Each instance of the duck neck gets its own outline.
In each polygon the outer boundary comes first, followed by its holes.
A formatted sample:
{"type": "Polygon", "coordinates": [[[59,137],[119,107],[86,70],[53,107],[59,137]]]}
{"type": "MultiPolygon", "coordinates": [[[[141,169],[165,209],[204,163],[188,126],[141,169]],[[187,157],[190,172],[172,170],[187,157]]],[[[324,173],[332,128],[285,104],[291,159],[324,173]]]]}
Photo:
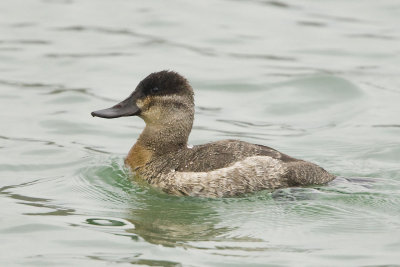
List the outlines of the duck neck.
{"type": "Polygon", "coordinates": [[[145,120],[146,126],[137,141],[131,149],[125,162],[133,169],[137,169],[143,166],[150,161],[154,157],[159,156],[177,151],[187,146],[188,137],[192,128],[193,118],[193,113],[188,114],[184,117],[181,112],[179,117],[175,116],[170,117],[170,119],[166,120],[164,118],[162,123],[156,121],[154,122],[145,120]]]}
{"type": "Polygon", "coordinates": [[[136,144],[141,146],[153,152],[157,155],[161,155],[172,152],[178,150],[187,145],[188,138],[192,127],[192,122],[189,126],[187,121],[182,120],[180,121],[174,121],[173,123],[159,124],[146,124],[145,128],[138,139],[136,144]]]}

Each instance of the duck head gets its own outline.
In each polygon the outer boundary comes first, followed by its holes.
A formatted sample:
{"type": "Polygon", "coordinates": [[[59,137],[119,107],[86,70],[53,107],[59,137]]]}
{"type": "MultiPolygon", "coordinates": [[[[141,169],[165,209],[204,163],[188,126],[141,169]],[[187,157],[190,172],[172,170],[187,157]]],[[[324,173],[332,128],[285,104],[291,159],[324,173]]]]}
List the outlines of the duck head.
{"type": "Polygon", "coordinates": [[[92,116],[110,119],[127,116],[140,116],[147,124],[169,124],[182,119],[189,120],[191,129],[194,112],[194,96],[193,89],[185,78],[177,73],[172,71],[160,71],[149,75],[139,83],[134,91],[129,97],[118,104],[106,109],[95,111],[91,113],[92,116]]]}

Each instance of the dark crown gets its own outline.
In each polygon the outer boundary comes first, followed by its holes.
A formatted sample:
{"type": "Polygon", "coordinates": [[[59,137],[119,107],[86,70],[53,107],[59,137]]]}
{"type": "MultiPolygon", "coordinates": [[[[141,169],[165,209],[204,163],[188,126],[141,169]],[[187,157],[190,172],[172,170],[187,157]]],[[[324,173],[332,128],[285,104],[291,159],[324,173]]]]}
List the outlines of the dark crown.
{"type": "Polygon", "coordinates": [[[176,72],[164,70],[165,71],[155,72],[149,75],[139,83],[139,86],[145,95],[159,95],[180,94],[186,94],[188,93],[193,94],[193,91],[187,80],[182,76],[176,72]]]}

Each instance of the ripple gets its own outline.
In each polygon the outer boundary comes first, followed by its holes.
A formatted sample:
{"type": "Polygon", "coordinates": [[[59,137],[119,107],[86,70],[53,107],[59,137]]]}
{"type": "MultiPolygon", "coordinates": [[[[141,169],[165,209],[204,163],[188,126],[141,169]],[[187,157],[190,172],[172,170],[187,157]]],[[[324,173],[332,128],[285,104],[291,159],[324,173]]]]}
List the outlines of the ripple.
{"type": "MultiPolygon", "coordinates": [[[[340,116],[339,120],[344,120],[349,118],[349,109],[355,106],[354,101],[363,99],[365,95],[362,90],[350,81],[333,75],[323,75],[319,74],[293,79],[283,82],[275,83],[269,86],[272,89],[267,91],[263,100],[265,103],[265,113],[277,115],[286,116],[291,115],[291,117],[306,113],[315,114],[318,112],[326,112],[325,117],[333,118],[340,116]],[[342,106],[339,110],[345,109],[347,112],[338,112],[338,106],[342,106]],[[346,105],[349,105],[348,109],[342,108],[346,105]]],[[[313,120],[312,116],[308,116],[308,120],[313,120]]],[[[321,118],[322,114],[317,117],[321,118]]]]}
{"type": "Polygon", "coordinates": [[[16,87],[28,89],[31,88],[39,89],[48,91],[47,94],[75,93],[82,94],[99,99],[100,99],[111,102],[117,102],[118,100],[97,95],[98,94],[92,93],[91,94],[91,89],[87,88],[73,88],[60,84],[56,84],[37,82],[26,82],[16,81],[4,80],[0,80],[0,84],[16,87]]]}
{"type": "Polygon", "coordinates": [[[36,26],[38,24],[35,22],[17,22],[19,23],[14,23],[10,25],[11,27],[16,28],[24,28],[36,26]]]}
{"type": "Polygon", "coordinates": [[[31,163],[23,164],[19,163],[15,164],[0,164],[0,170],[7,170],[8,172],[12,171],[16,173],[20,172],[35,171],[40,171],[42,170],[48,172],[46,171],[53,170],[59,170],[62,168],[75,166],[79,163],[82,162],[81,159],[78,160],[76,159],[72,161],[66,161],[59,163],[46,163],[48,164],[40,163],[31,163]]]}
{"type": "Polygon", "coordinates": [[[150,44],[157,44],[168,45],[174,47],[182,48],[207,56],[213,56],[217,55],[212,48],[207,48],[190,45],[169,40],[154,35],[142,33],[137,32],[130,29],[122,29],[110,28],[91,26],[83,26],[80,25],[76,26],[71,26],[59,28],[56,28],[56,30],[61,31],[75,31],[79,32],[90,31],[96,32],[104,34],[112,34],[128,36],[144,39],[147,41],[141,45],[146,46],[150,44]]]}
{"type": "Polygon", "coordinates": [[[196,113],[199,114],[205,115],[209,115],[213,116],[221,112],[222,110],[222,108],[220,107],[212,107],[196,106],[196,113]]]}
{"type": "Polygon", "coordinates": [[[116,52],[106,52],[102,53],[55,53],[47,54],[44,56],[51,58],[92,58],[111,57],[119,57],[134,56],[135,54],[136,53],[116,52]]]}
{"type": "Polygon", "coordinates": [[[250,138],[254,140],[269,140],[271,139],[267,137],[269,136],[273,136],[275,135],[270,135],[263,133],[256,133],[252,132],[252,133],[241,131],[237,131],[227,130],[217,129],[209,127],[199,126],[195,126],[197,127],[192,127],[196,130],[201,130],[209,132],[219,133],[223,135],[221,136],[228,137],[235,137],[250,138]]]}
{"type": "Polygon", "coordinates": [[[304,129],[297,129],[290,125],[286,124],[275,124],[273,123],[259,122],[243,121],[235,120],[217,119],[216,121],[227,123],[234,126],[239,126],[237,127],[252,129],[253,131],[257,129],[262,129],[263,131],[262,135],[290,136],[301,136],[306,134],[308,132],[304,129]],[[278,132],[278,134],[273,134],[265,132],[265,130],[271,131],[278,132]]]}
{"type": "Polygon", "coordinates": [[[282,1],[274,1],[271,0],[267,1],[262,1],[263,4],[275,7],[281,8],[285,8],[285,9],[289,8],[293,7],[292,6],[282,1]]]}
{"type": "Polygon", "coordinates": [[[24,50],[22,48],[14,47],[0,47],[0,51],[20,51],[24,50]]]}
{"type": "Polygon", "coordinates": [[[3,44],[13,44],[30,45],[47,45],[51,44],[51,42],[46,40],[32,39],[22,39],[20,40],[0,40],[0,45],[3,44]]]}
{"type": "Polygon", "coordinates": [[[14,141],[23,142],[43,143],[45,145],[54,145],[57,147],[63,147],[63,145],[59,144],[55,143],[57,142],[46,140],[42,140],[33,138],[25,137],[16,137],[0,136],[0,139],[10,140],[14,141]]]}
{"type": "Polygon", "coordinates": [[[86,219],[86,222],[91,225],[101,226],[105,226],[109,227],[112,226],[112,227],[116,226],[118,227],[127,225],[126,224],[126,223],[122,221],[113,219],[97,218],[88,218],[90,219],[86,219]]]}
{"type": "Polygon", "coordinates": [[[138,253],[137,254],[133,256],[119,255],[101,255],[89,256],[89,258],[106,262],[123,263],[129,263],[134,265],[145,266],[157,266],[174,267],[178,267],[182,266],[182,264],[176,261],[159,260],[153,259],[147,259],[144,257],[138,259],[138,257],[142,255],[143,254],[138,253]]]}
{"type": "Polygon", "coordinates": [[[60,227],[54,226],[47,224],[24,224],[24,225],[12,227],[7,228],[0,231],[3,234],[29,234],[35,232],[42,232],[53,231],[62,230],[62,228],[60,227]]]}
{"type": "Polygon", "coordinates": [[[400,128],[400,124],[380,124],[376,125],[372,125],[372,127],[381,128],[400,128]]]}
{"type": "MultiPolygon", "coordinates": [[[[253,3],[260,4],[264,6],[267,6],[275,8],[284,9],[288,9],[295,8],[295,6],[284,1],[272,0],[252,0],[254,1],[249,1],[247,2],[253,3]]],[[[241,0],[230,0],[233,1],[243,1],[241,0]]]]}
{"type": "Polygon", "coordinates": [[[19,194],[14,191],[20,190],[25,187],[30,187],[34,186],[38,184],[45,184],[57,181],[63,178],[57,177],[55,178],[45,178],[35,180],[28,182],[10,186],[7,186],[0,188],[0,195],[5,195],[10,198],[17,200],[19,204],[21,204],[33,207],[40,208],[40,210],[46,209],[50,209],[52,211],[28,212],[24,213],[25,215],[36,216],[64,216],[71,215],[75,213],[74,209],[69,208],[54,204],[52,200],[47,198],[39,197],[35,197],[19,194]]]}
{"type": "Polygon", "coordinates": [[[297,61],[296,58],[292,57],[282,56],[273,55],[259,54],[239,53],[227,53],[227,56],[234,57],[232,58],[247,59],[255,59],[268,60],[287,61],[297,61]]]}
{"type": "MultiPolygon", "coordinates": [[[[137,32],[130,29],[122,29],[108,28],[92,26],[83,26],[80,25],[76,26],[71,26],[59,28],[55,30],[62,31],[75,31],[79,32],[90,31],[106,34],[113,34],[129,36],[147,40],[141,45],[146,46],[154,44],[159,45],[166,45],[179,48],[188,50],[199,54],[204,56],[223,57],[227,57],[243,59],[248,59],[252,60],[256,59],[265,60],[290,61],[296,61],[296,58],[292,57],[284,56],[273,55],[263,54],[256,54],[244,53],[232,52],[218,51],[211,47],[201,47],[197,45],[178,42],[153,35],[137,32]]],[[[77,55],[72,55],[74,56],[81,57],[81,54],[77,55]]],[[[118,54],[118,52],[114,52],[111,54],[118,54]]],[[[57,58],[60,55],[56,55],[57,58]]]]}
{"type": "Polygon", "coordinates": [[[373,21],[361,19],[356,17],[342,16],[338,16],[329,14],[319,13],[311,13],[310,16],[326,19],[343,23],[353,23],[372,24],[373,22],[373,21]]]}
{"type": "Polygon", "coordinates": [[[315,21],[298,21],[297,23],[302,26],[317,27],[326,27],[327,25],[326,23],[315,21]]]}
{"type": "Polygon", "coordinates": [[[131,232],[135,230],[135,226],[129,221],[121,218],[111,217],[94,217],[86,218],[83,216],[74,216],[74,222],[71,223],[71,225],[93,230],[95,230],[119,236],[124,236],[128,237],[132,239],[138,240],[138,236],[131,232]]]}
{"type": "Polygon", "coordinates": [[[346,35],[353,38],[374,39],[387,40],[397,40],[397,38],[393,36],[379,34],[363,33],[365,34],[358,33],[360,34],[352,34],[346,35]]]}
{"type": "Polygon", "coordinates": [[[383,86],[373,83],[369,82],[363,82],[363,84],[367,84],[366,85],[374,87],[374,88],[379,90],[388,91],[399,94],[400,92],[400,91],[396,89],[390,88],[383,86]]]}
{"type": "Polygon", "coordinates": [[[74,185],[73,184],[74,189],[83,193],[83,197],[91,199],[96,199],[108,202],[107,206],[115,206],[115,204],[127,204],[131,198],[130,194],[131,194],[141,190],[131,182],[129,171],[122,166],[120,159],[111,159],[111,161],[102,159],[104,165],[91,165],[78,170],[74,185]]]}

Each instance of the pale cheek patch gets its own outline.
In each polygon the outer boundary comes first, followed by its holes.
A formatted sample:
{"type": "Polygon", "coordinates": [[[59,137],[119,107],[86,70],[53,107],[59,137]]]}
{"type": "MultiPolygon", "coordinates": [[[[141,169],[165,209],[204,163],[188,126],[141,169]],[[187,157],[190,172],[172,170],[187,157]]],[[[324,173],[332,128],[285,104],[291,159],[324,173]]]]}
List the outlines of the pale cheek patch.
{"type": "Polygon", "coordinates": [[[145,106],[149,106],[148,105],[151,101],[152,100],[148,97],[147,97],[143,99],[139,99],[136,101],[136,105],[142,110],[148,108],[145,106]]]}
{"type": "Polygon", "coordinates": [[[139,116],[146,122],[150,122],[150,123],[159,119],[161,115],[161,111],[160,107],[154,105],[149,108],[151,102],[156,101],[153,97],[145,97],[147,98],[137,100],[136,105],[140,108],[141,112],[139,116]]]}
{"type": "Polygon", "coordinates": [[[141,112],[140,116],[146,123],[150,123],[159,121],[161,118],[163,113],[162,112],[162,108],[155,106],[151,107],[151,108],[141,112]]]}
{"type": "Polygon", "coordinates": [[[141,110],[140,117],[148,123],[152,123],[158,121],[162,118],[164,114],[168,114],[170,112],[163,107],[167,107],[169,103],[174,102],[183,103],[187,102],[187,98],[183,96],[175,95],[168,95],[166,96],[150,96],[143,99],[137,100],[136,104],[141,110]]]}

